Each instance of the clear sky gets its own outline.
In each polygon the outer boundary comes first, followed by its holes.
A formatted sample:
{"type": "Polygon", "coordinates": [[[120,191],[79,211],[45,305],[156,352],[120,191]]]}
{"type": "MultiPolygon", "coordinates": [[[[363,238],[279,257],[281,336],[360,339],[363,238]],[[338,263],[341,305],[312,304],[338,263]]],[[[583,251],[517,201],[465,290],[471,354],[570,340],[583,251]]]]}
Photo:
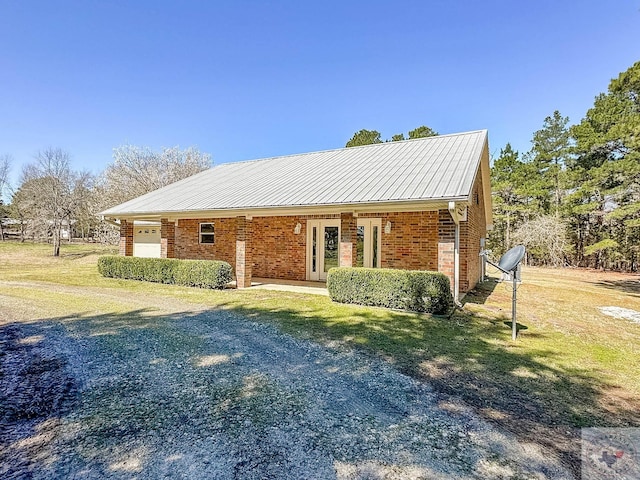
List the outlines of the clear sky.
{"type": "Polygon", "coordinates": [[[112,148],[125,143],[154,147],[194,145],[213,156],[214,163],[218,163],[342,147],[354,132],[363,128],[379,130],[385,139],[424,124],[443,134],[487,128],[493,155],[509,141],[519,151],[529,151],[531,135],[555,109],[577,123],[612,79],[640,59],[640,0],[543,0],[333,1],[268,1],[0,0],[0,153],[13,155],[13,183],[38,150],[51,146],[69,151],[75,168],[99,173],[112,159],[112,148]]]}

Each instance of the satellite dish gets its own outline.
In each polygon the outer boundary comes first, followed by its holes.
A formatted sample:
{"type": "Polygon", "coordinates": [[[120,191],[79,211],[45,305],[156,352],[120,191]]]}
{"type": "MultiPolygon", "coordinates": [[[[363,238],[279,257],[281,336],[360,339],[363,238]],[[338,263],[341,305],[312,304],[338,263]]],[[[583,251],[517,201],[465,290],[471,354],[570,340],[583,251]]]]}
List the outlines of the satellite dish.
{"type": "Polygon", "coordinates": [[[516,340],[517,334],[516,311],[516,302],[517,284],[520,280],[518,267],[525,254],[525,247],[521,245],[509,249],[501,258],[498,264],[491,262],[487,257],[488,251],[484,250],[481,253],[484,261],[496,267],[509,277],[503,280],[510,280],[513,282],[512,303],[512,340],[516,340]]]}
{"type": "Polygon", "coordinates": [[[509,273],[515,270],[520,262],[523,258],[525,253],[525,246],[520,245],[510,249],[503,255],[499,261],[498,266],[499,269],[506,273],[509,273]]]}

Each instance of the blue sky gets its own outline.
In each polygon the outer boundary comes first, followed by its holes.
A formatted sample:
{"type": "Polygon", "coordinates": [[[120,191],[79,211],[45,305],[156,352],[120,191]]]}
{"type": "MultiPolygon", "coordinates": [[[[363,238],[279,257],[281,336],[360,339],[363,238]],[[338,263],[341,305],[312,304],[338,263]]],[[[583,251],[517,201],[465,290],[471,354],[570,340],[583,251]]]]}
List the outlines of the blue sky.
{"type": "Polygon", "coordinates": [[[519,151],[528,151],[532,134],[555,109],[577,123],[611,79],[640,59],[640,1],[443,1],[228,1],[61,1],[0,0],[0,153],[13,155],[13,183],[17,182],[23,164],[31,162],[36,151],[50,146],[61,147],[71,153],[74,168],[100,172],[112,159],[112,148],[125,143],[150,146],[198,146],[218,163],[342,147],[355,131],[363,128],[380,130],[384,139],[424,124],[442,133],[488,128],[492,154],[509,142],[519,151]]]}

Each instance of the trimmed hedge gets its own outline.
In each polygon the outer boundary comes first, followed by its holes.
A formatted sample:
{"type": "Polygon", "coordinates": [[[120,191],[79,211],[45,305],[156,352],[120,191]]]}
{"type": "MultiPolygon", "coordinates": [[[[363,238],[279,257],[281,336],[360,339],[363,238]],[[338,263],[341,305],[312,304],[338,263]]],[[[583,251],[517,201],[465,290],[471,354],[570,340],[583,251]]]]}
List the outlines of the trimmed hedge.
{"type": "Polygon", "coordinates": [[[232,268],[228,262],[203,260],[186,260],[159,258],[145,258],[121,256],[103,256],[98,258],[98,267],[99,273],[106,277],[129,279],[160,283],[199,287],[203,288],[220,289],[232,280],[232,268]]]}
{"type": "Polygon", "coordinates": [[[337,267],[329,270],[327,277],[327,288],[331,299],[336,302],[357,304],[440,314],[444,314],[453,303],[449,279],[446,275],[438,272],[372,268],[346,267],[337,267]]]}

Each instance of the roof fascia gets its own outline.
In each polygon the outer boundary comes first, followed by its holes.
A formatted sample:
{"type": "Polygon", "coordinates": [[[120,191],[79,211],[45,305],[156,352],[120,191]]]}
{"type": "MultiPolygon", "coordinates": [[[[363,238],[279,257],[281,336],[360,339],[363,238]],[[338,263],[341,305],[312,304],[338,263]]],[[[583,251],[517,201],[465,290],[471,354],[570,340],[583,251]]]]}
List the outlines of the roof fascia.
{"type": "Polygon", "coordinates": [[[226,209],[158,212],[149,212],[114,214],[106,217],[127,220],[137,220],[156,221],[164,217],[170,220],[201,218],[226,218],[239,216],[252,217],[276,216],[321,215],[337,214],[345,212],[350,212],[355,214],[366,213],[408,212],[419,211],[434,211],[448,208],[448,202],[451,201],[468,203],[468,198],[464,197],[449,198],[425,201],[405,201],[381,202],[362,204],[344,204],[301,206],[226,209]]]}
{"type": "MultiPolygon", "coordinates": [[[[481,182],[483,193],[485,216],[487,226],[487,230],[491,230],[493,221],[492,214],[491,180],[488,147],[488,139],[485,137],[484,143],[479,162],[472,184],[474,185],[479,174],[481,177],[481,182]]],[[[466,200],[468,204],[472,203],[473,188],[471,189],[466,200]]]]}

